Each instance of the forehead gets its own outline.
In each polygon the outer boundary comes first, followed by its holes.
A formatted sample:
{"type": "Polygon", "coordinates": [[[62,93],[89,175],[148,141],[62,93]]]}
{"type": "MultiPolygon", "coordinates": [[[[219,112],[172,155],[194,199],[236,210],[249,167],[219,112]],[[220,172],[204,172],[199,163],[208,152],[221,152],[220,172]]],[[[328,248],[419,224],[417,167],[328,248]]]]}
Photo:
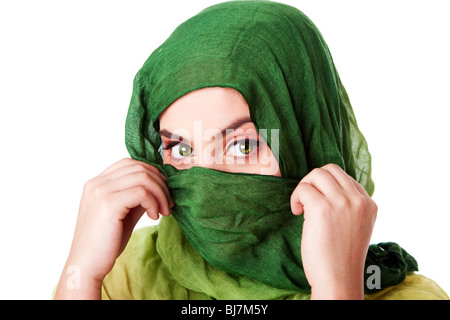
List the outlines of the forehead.
{"type": "Polygon", "coordinates": [[[195,122],[201,122],[203,129],[214,129],[222,130],[228,124],[238,119],[246,116],[250,117],[248,106],[245,100],[239,92],[231,88],[210,87],[212,88],[204,88],[191,92],[180,98],[170,105],[159,117],[160,123],[160,128],[174,133],[178,129],[183,129],[193,131],[195,122]]]}

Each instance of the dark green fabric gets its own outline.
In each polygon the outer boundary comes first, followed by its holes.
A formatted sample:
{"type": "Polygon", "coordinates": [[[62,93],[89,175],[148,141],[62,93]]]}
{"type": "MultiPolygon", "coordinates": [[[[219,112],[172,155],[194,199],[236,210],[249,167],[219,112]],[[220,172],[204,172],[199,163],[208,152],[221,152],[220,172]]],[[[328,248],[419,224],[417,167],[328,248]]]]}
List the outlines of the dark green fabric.
{"type": "MultiPolygon", "coordinates": [[[[310,288],[302,268],[301,251],[301,234],[303,223],[303,215],[295,216],[290,212],[290,196],[299,181],[295,179],[240,173],[229,173],[198,167],[180,171],[166,165],[166,172],[169,177],[167,182],[176,205],[171,212],[191,244],[211,265],[235,275],[243,276],[277,288],[310,293],[310,288]]],[[[369,267],[374,265],[380,268],[380,287],[365,287],[365,293],[369,294],[399,283],[403,280],[407,273],[417,269],[417,263],[405,250],[395,243],[380,243],[369,247],[364,271],[365,285],[372,274],[369,267]]]]}
{"type": "Polygon", "coordinates": [[[304,273],[300,253],[303,216],[295,216],[290,211],[290,196],[299,180],[252,174],[224,172],[198,167],[183,171],[170,170],[167,182],[176,205],[171,211],[192,245],[210,264],[236,275],[246,276],[277,288],[288,289],[299,289],[306,292],[310,289],[304,273]],[[203,181],[200,183],[192,183],[192,181],[203,181]],[[245,192],[241,191],[245,185],[245,192]]]}
{"type": "MultiPolygon", "coordinates": [[[[157,166],[168,178],[167,182],[176,205],[172,210],[173,215],[194,248],[211,264],[232,274],[250,278],[275,287],[307,292],[309,287],[302,268],[300,246],[303,217],[292,216],[289,205],[289,196],[296,184],[311,170],[329,163],[338,164],[372,195],[375,187],[371,178],[371,159],[366,142],[358,127],[349,99],[341,82],[326,44],[317,28],[303,13],[293,7],[269,1],[232,1],[210,7],[180,25],[164,43],[153,52],[135,77],[132,97],[126,124],[126,144],[131,157],[157,166]],[[251,117],[257,129],[268,129],[266,140],[270,147],[272,129],[279,129],[279,166],[283,178],[245,174],[225,173],[203,168],[195,168],[179,171],[168,165],[163,165],[159,150],[160,144],[158,116],[177,99],[187,93],[205,87],[230,87],[240,92],[248,103],[251,117]]],[[[402,281],[408,272],[417,270],[417,262],[395,243],[370,247],[367,264],[374,262],[382,270],[382,288],[402,281]]]]}

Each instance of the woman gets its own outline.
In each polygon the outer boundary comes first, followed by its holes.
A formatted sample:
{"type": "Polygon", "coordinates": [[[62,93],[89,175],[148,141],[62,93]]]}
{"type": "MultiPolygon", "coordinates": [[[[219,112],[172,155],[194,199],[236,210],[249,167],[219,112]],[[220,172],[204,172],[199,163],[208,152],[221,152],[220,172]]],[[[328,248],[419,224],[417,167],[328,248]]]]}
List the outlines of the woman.
{"type": "Polygon", "coordinates": [[[323,38],[312,22],[294,7],[267,1],[231,1],[207,8],[178,27],[164,44],[155,50],[136,76],[126,126],[126,144],[132,158],[117,162],[85,185],[72,247],[55,295],[56,298],[115,299],[448,299],[447,294],[431,280],[414,273],[418,269],[416,260],[395,243],[369,244],[378,208],[370,196],[375,188],[371,178],[371,159],[365,139],[358,128],[350,103],[323,38]],[[144,211],[154,220],[163,215],[159,225],[131,232],[144,211]]]}

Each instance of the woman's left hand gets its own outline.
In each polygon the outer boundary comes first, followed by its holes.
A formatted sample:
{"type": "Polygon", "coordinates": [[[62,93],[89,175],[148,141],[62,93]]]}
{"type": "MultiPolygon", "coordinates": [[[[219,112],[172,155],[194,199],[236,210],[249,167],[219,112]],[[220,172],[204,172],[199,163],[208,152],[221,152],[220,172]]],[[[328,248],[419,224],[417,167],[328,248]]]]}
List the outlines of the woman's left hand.
{"type": "Polygon", "coordinates": [[[296,215],[304,214],[304,220],[301,245],[303,266],[312,291],[311,299],[364,299],[364,268],[366,256],[377,214],[377,206],[360,184],[335,164],[329,164],[313,170],[301,180],[291,196],[291,210],[296,215]]]}

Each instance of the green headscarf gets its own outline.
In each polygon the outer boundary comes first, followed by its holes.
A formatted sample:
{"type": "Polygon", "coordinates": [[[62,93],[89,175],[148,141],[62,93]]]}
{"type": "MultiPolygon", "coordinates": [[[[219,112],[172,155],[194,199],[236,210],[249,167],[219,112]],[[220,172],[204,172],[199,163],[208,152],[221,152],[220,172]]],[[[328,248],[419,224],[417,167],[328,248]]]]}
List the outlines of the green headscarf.
{"type": "MultiPolygon", "coordinates": [[[[327,46],[316,26],[300,11],[288,5],[267,1],[231,1],[209,7],[180,25],[164,43],[153,52],[135,77],[132,97],[126,124],[126,144],[131,157],[154,165],[168,177],[167,183],[175,203],[172,214],[189,242],[208,263],[233,275],[245,277],[272,287],[306,292],[310,289],[302,267],[300,247],[303,217],[293,215],[290,210],[289,197],[298,182],[313,169],[332,162],[339,165],[372,195],[375,187],[371,178],[371,157],[365,140],[359,129],[348,97],[339,77],[327,46]],[[279,165],[282,178],[261,175],[228,173],[197,167],[187,170],[177,170],[169,165],[163,165],[159,150],[160,144],[158,116],[177,99],[192,91],[207,87],[230,87],[241,93],[248,104],[251,118],[257,129],[267,129],[266,141],[270,147],[272,129],[279,129],[279,165]]],[[[418,269],[416,261],[394,242],[370,246],[365,266],[376,265],[381,269],[381,287],[366,288],[366,294],[400,283],[407,273],[418,269]]],[[[167,219],[161,223],[168,223],[174,219],[167,219]]]]}

